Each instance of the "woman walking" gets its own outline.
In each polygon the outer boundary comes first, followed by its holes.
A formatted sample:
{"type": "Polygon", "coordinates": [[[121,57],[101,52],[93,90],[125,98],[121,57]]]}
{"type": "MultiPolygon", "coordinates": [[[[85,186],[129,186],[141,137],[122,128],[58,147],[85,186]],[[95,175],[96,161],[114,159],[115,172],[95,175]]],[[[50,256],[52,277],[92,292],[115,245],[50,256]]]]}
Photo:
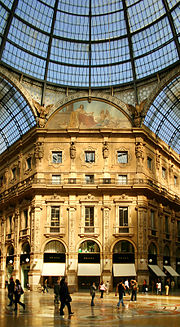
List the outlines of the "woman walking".
{"type": "Polygon", "coordinates": [[[25,310],[25,304],[20,301],[21,296],[24,292],[21,285],[20,281],[17,279],[16,278],[14,292],[15,297],[14,304],[15,302],[15,307],[14,311],[18,312],[17,311],[17,306],[18,302],[25,310]]]}

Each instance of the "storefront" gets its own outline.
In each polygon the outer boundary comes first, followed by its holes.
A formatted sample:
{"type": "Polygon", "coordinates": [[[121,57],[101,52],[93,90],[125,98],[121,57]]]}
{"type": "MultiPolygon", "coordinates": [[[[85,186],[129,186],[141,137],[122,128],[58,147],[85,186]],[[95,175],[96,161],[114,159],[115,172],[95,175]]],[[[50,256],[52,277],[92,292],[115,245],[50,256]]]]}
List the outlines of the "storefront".
{"type": "Polygon", "coordinates": [[[135,256],[133,244],[129,242],[124,240],[116,243],[113,250],[113,287],[115,288],[118,283],[119,283],[120,279],[124,279],[123,280],[127,279],[130,281],[131,279],[136,277],[135,260],[135,256]]]}
{"type": "Polygon", "coordinates": [[[78,279],[78,288],[79,290],[84,289],[89,289],[91,284],[95,282],[97,288],[100,282],[101,271],[100,258],[100,250],[99,246],[96,242],[89,240],[82,243],[81,244],[79,248],[78,255],[78,273],[77,271],[78,279]]]}
{"type": "Polygon", "coordinates": [[[45,279],[47,279],[49,287],[53,287],[55,282],[57,281],[57,279],[65,275],[66,265],[66,251],[64,245],[59,241],[51,241],[46,244],[44,251],[44,257],[42,271],[42,284],[44,283],[45,279]]]}

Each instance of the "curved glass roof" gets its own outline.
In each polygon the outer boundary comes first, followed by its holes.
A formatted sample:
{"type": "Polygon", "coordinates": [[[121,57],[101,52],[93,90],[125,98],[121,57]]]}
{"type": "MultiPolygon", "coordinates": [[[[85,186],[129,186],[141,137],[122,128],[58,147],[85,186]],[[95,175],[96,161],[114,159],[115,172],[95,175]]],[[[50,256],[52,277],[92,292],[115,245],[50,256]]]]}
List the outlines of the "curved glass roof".
{"type": "Polygon", "coordinates": [[[179,59],[180,53],[179,43],[180,31],[179,17],[180,13],[178,1],[173,0],[45,0],[0,0],[0,40],[1,44],[0,57],[1,63],[32,77],[47,83],[54,83],[62,86],[85,87],[104,87],[132,83],[157,73],[176,63],[179,59]]]}
{"type": "Polygon", "coordinates": [[[16,141],[31,128],[36,125],[35,119],[31,109],[23,97],[16,88],[3,78],[0,77],[0,154],[3,152],[16,141]]]}
{"type": "Polygon", "coordinates": [[[149,109],[144,120],[144,124],[148,127],[159,137],[163,140],[176,151],[180,154],[180,75],[167,85],[159,94],[155,99],[153,103],[149,109]]]}

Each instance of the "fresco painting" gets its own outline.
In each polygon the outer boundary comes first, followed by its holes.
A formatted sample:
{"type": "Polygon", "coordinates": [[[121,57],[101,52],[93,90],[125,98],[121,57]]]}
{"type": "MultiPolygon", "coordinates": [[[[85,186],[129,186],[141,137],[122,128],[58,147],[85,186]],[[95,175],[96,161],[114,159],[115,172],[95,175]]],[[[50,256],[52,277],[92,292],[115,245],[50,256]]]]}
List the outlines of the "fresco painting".
{"type": "Polygon", "coordinates": [[[47,127],[51,129],[77,128],[80,129],[92,129],[109,128],[113,129],[120,128],[127,128],[131,127],[131,123],[123,113],[114,107],[110,105],[103,102],[95,101],[88,103],[88,101],[80,101],[71,104],[58,111],[48,123],[47,127]]]}

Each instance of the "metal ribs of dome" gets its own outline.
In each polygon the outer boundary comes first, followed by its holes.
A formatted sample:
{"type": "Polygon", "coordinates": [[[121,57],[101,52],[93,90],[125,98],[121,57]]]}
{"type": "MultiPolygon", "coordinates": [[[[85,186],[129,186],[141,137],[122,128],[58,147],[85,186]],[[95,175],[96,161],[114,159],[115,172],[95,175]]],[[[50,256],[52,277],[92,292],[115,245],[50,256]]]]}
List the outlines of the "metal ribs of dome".
{"type": "Polygon", "coordinates": [[[132,83],[136,84],[138,80],[145,78],[176,64],[179,60],[180,51],[178,39],[180,32],[178,17],[180,13],[177,0],[105,0],[101,1],[93,0],[13,0],[0,1],[0,59],[2,63],[22,73],[47,83],[51,83],[71,87],[86,88],[105,87],[132,83]]]}

